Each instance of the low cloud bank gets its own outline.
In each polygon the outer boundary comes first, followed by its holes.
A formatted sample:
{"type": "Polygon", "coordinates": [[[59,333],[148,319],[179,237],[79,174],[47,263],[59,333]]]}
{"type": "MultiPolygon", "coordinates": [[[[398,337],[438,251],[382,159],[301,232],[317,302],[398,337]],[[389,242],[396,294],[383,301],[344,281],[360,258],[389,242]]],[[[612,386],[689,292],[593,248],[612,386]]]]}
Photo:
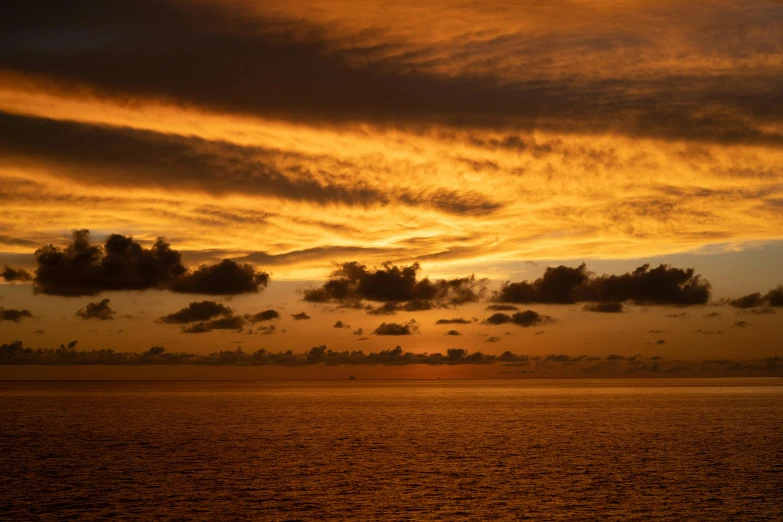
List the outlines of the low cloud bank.
{"type": "Polygon", "coordinates": [[[231,350],[223,350],[204,355],[167,351],[163,346],[154,346],[142,352],[118,352],[110,349],[76,351],[77,342],[73,341],[56,349],[36,349],[25,347],[21,341],[0,345],[0,365],[197,365],[242,366],[381,365],[394,366],[423,365],[498,365],[498,374],[520,377],[545,377],[549,375],[568,375],[582,377],[678,376],[682,377],[703,376],[723,377],[740,376],[783,376],[783,355],[752,360],[719,360],[685,361],[660,357],[627,356],[614,354],[603,357],[586,355],[574,356],[563,354],[528,356],[506,351],[499,355],[472,352],[459,348],[448,349],[446,353],[418,353],[406,352],[399,346],[392,349],[366,353],[360,350],[333,351],[324,345],[314,347],[305,352],[296,354],[290,350],[273,352],[262,349],[247,352],[241,347],[231,350]]]}

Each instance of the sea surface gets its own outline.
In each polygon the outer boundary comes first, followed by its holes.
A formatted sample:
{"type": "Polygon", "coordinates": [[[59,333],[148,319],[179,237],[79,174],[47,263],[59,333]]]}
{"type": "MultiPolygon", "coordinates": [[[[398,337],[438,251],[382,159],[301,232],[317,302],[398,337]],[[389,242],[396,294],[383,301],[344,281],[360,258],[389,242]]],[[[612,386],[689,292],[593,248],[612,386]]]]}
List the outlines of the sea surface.
{"type": "Polygon", "coordinates": [[[202,382],[0,382],[0,520],[733,520],[783,520],[783,379],[615,380],[488,381],[202,382]]]}

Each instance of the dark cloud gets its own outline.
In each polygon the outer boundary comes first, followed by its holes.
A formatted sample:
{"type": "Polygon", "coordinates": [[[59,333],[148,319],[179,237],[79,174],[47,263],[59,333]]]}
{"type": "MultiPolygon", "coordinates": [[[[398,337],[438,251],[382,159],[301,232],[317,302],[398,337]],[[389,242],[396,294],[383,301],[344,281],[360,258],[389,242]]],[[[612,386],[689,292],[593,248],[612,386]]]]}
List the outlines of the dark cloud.
{"type": "Polygon", "coordinates": [[[617,302],[596,302],[592,303],[588,303],[584,305],[583,309],[590,312],[609,313],[621,313],[625,311],[624,304],[617,302]]]}
{"type": "Polygon", "coordinates": [[[646,264],[629,273],[618,275],[593,276],[585,270],[587,265],[583,264],[576,268],[562,266],[548,267],[542,277],[532,282],[525,281],[516,283],[506,282],[493,296],[493,301],[500,303],[528,303],[567,304],[580,302],[620,303],[628,301],[638,304],[659,305],[694,305],[707,303],[710,296],[710,283],[695,274],[694,269],[677,269],[664,264],[652,269],[646,264]]]}
{"type": "Polygon", "coordinates": [[[201,301],[199,302],[192,302],[186,307],[176,312],[160,318],[159,322],[170,324],[185,324],[194,322],[207,321],[219,316],[228,316],[233,315],[232,309],[214,301],[201,301]]]}
{"type": "Polygon", "coordinates": [[[270,309],[254,314],[248,314],[244,316],[244,318],[254,324],[260,322],[268,321],[278,319],[280,318],[280,314],[275,310],[270,309]]]}
{"type": "Polygon", "coordinates": [[[420,266],[417,262],[409,266],[397,266],[388,261],[379,268],[371,270],[356,262],[346,262],[332,273],[330,279],[321,287],[304,291],[304,300],[312,302],[328,302],[333,301],[354,303],[363,300],[381,302],[385,304],[370,309],[369,313],[376,315],[391,315],[399,311],[420,311],[440,307],[454,306],[477,301],[486,293],[486,280],[478,280],[473,276],[444,280],[431,281],[429,278],[417,279],[420,266]]]}
{"type": "Polygon", "coordinates": [[[740,298],[732,299],[729,302],[730,306],[743,309],[759,307],[765,305],[765,298],[759,293],[757,292],[752,294],[747,295],[740,298]]]}
{"type": "Polygon", "coordinates": [[[498,325],[512,323],[524,327],[528,327],[553,323],[556,320],[549,316],[540,314],[531,310],[527,310],[523,312],[518,312],[511,315],[499,312],[492,315],[483,321],[485,324],[498,325]]]}
{"type": "Polygon", "coordinates": [[[12,309],[4,308],[0,307],[0,321],[8,321],[17,323],[26,318],[31,318],[32,314],[29,310],[25,309],[12,309]]]}
{"type": "Polygon", "coordinates": [[[373,315],[394,315],[399,311],[413,312],[430,310],[434,308],[435,306],[432,301],[426,300],[412,300],[414,301],[403,302],[401,303],[389,302],[374,308],[370,307],[367,309],[367,313],[373,315]]]}
{"type": "Polygon", "coordinates": [[[741,328],[745,328],[751,325],[751,323],[741,320],[740,321],[736,321],[732,326],[734,327],[741,328]]]}
{"type": "MultiPolygon", "coordinates": [[[[308,167],[300,164],[314,159],[293,152],[244,146],[194,137],[177,136],[149,131],[14,115],[0,112],[0,151],[7,161],[22,165],[34,164],[57,167],[58,174],[69,177],[83,183],[107,183],[134,188],[142,186],[159,188],[163,179],[172,189],[205,192],[212,194],[254,194],[325,205],[337,203],[358,206],[400,204],[415,207],[432,207],[449,214],[462,215],[490,214],[503,206],[471,191],[457,193],[444,189],[414,192],[409,189],[400,189],[383,191],[363,186],[329,184],[325,185],[307,175],[308,167]]],[[[284,254],[282,259],[306,258],[330,253],[329,247],[317,247],[306,251],[284,254]]],[[[251,255],[264,262],[272,256],[261,252],[251,255]]],[[[226,215],[207,214],[212,221],[225,221],[226,215]]],[[[362,253],[366,249],[343,247],[344,252],[362,253]]]]}
{"type": "Polygon", "coordinates": [[[721,318],[722,316],[722,314],[718,312],[712,312],[705,315],[706,318],[721,318]]]}
{"type": "Polygon", "coordinates": [[[109,299],[104,299],[99,302],[89,303],[83,308],[79,310],[74,315],[84,320],[96,319],[97,320],[111,320],[115,319],[116,311],[111,308],[109,299]]]}
{"type": "Polygon", "coordinates": [[[6,264],[0,273],[0,278],[4,279],[9,282],[25,282],[32,281],[33,275],[29,272],[21,268],[15,269],[7,265],[6,264]]]}
{"type": "Polygon", "coordinates": [[[174,313],[164,316],[158,320],[163,323],[183,325],[182,332],[192,334],[209,332],[213,330],[229,330],[242,331],[245,325],[246,318],[235,315],[232,309],[214,301],[192,302],[186,307],[174,313]]]}
{"type": "Polygon", "coordinates": [[[247,293],[255,293],[267,286],[269,281],[269,274],[255,269],[251,264],[239,264],[231,260],[226,259],[214,265],[202,265],[197,269],[173,280],[168,284],[168,289],[174,292],[183,293],[215,295],[233,295],[247,293]]]}
{"type": "Polygon", "coordinates": [[[186,326],[183,328],[182,332],[191,334],[200,333],[206,333],[215,330],[230,330],[241,331],[244,326],[244,321],[242,317],[236,316],[226,316],[211,320],[200,322],[186,326]]]}
{"type": "Polygon", "coordinates": [[[664,340],[659,340],[654,344],[661,345],[662,345],[666,343],[666,341],[664,340]]]}
{"type": "Polygon", "coordinates": [[[44,294],[71,296],[91,295],[110,290],[139,290],[160,287],[185,274],[187,270],[182,264],[180,254],[161,238],[148,250],[129,237],[113,234],[108,237],[104,247],[91,244],[88,230],[73,230],[73,243],[64,249],[49,245],[38,249],[35,254],[38,265],[34,283],[35,291],[44,294]]]}
{"type": "Polygon", "coordinates": [[[353,331],[353,335],[355,335],[362,336],[364,332],[363,329],[364,328],[358,328],[357,330],[353,331]]]}
{"type": "Polygon", "coordinates": [[[436,324],[471,324],[472,322],[473,321],[467,319],[461,318],[453,318],[451,319],[440,319],[436,321],[436,324]]]}
{"type": "Polygon", "coordinates": [[[491,304],[486,307],[486,310],[495,311],[516,311],[520,309],[513,305],[503,304],[491,304]]]}
{"type": "Polygon", "coordinates": [[[373,331],[373,335],[410,335],[418,331],[418,325],[414,319],[404,324],[392,323],[383,323],[373,331]]]}
{"type": "Polygon", "coordinates": [[[461,335],[459,331],[455,330],[450,330],[446,332],[446,335],[453,336],[457,336],[461,335]]]}
{"type": "Polygon", "coordinates": [[[304,312],[299,312],[301,313],[296,313],[291,315],[293,319],[298,321],[301,320],[308,320],[311,318],[308,314],[304,312]]]}
{"type": "Polygon", "coordinates": [[[256,292],[267,285],[269,277],[265,272],[257,271],[250,265],[227,260],[211,266],[204,265],[191,272],[182,263],[180,253],[175,250],[162,238],[158,238],[151,248],[145,248],[128,236],[113,234],[108,236],[103,247],[90,243],[89,230],[73,230],[73,243],[64,249],[49,245],[38,249],[35,254],[38,265],[34,280],[34,288],[37,293],[67,296],[93,295],[106,291],[160,289],[168,289],[174,292],[222,295],[256,292]]]}
{"type": "Polygon", "coordinates": [[[491,336],[487,338],[486,341],[487,342],[493,343],[502,340],[502,338],[500,337],[495,336],[491,336]]]}
{"type": "Polygon", "coordinates": [[[690,314],[686,312],[680,312],[678,313],[674,313],[666,314],[665,317],[670,318],[681,318],[688,317],[690,314]]]}
{"type": "Polygon", "coordinates": [[[766,307],[783,307],[783,285],[779,285],[763,295],[759,292],[754,293],[735,299],[731,299],[727,301],[730,306],[741,309],[746,309],[766,307]]]}
{"type": "MultiPolygon", "coordinates": [[[[780,120],[780,80],[775,69],[723,69],[720,74],[705,74],[700,70],[650,75],[644,61],[622,63],[607,75],[591,75],[589,70],[550,70],[566,56],[582,56],[585,63],[600,63],[607,51],[614,57],[626,50],[635,59],[669,47],[669,42],[648,35],[594,35],[591,22],[564,39],[561,32],[505,35],[476,48],[474,38],[444,42],[451,54],[436,46],[401,50],[397,41],[377,43],[378,30],[370,43],[361,43],[359,27],[347,47],[327,36],[333,31],[299,18],[287,19],[277,14],[265,18],[236,3],[186,3],[116,0],[109,5],[98,0],[74,0],[66,7],[54,1],[14,6],[0,17],[0,32],[3,36],[0,67],[8,71],[42,77],[48,83],[76,83],[97,94],[135,100],[140,98],[167,99],[179,105],[296,120],[463,124],[530,127],[577,133],[613,131],[634,136],[736,143],[781,143],[781,137],[761,124],[780,120]],[[501,81],[492,65],[499,57],[474,53],[491,49],[499,42],[526,65],[525,75],[501,81]],[[480,59],[483,72],[458,67],[449,75],[415,63],[416,56],[433,63],[480,59]]],[[[766,53],[779,34],[768,25],[776,20],[771,7],[739,13],[733,4],[712,7],[710,14],[697,10],[663,11],[663,15],[680,21],[684,13],[700,25],[683,24],[692,35],[675,32],[674,38],[692,42],[685,52],[698,58],[727,61],[756,52],[766,53]],[[719,16],[742,19],[732,25],[715,21],[719,16]],[[700,21],[710,16],[714,28],[700,21]],[[747,27],[758,27],[755,38],[747,27]]],[[[645,20],[635,13],[628,20],[645,20]]],[[[638,28],[630,21],[629,34],[638,28]]]]}
{"type": "Polygon", "coordinates": [[[333,328],[351,328],[351,326],[349,325],[344,324],[343,321],[339,320],[334,323],[333,328]]]}

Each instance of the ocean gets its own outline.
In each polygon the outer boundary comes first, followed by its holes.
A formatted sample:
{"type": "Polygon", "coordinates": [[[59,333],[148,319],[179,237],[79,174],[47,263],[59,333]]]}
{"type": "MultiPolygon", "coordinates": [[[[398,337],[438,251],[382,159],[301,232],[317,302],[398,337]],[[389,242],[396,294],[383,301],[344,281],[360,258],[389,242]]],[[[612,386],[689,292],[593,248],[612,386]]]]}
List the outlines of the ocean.
{"type": "Polygon", "coordinates": [[[137,382],[0,382],[0,520],[699,520],[783,520],[783,379],[586,379],[580,380],[466,381],[137,382]]]}

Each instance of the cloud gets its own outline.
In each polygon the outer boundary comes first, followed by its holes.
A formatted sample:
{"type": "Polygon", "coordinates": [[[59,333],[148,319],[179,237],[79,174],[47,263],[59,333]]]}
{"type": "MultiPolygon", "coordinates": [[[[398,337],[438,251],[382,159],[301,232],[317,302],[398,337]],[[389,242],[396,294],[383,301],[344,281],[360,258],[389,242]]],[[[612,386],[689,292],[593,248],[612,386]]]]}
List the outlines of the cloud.
{"type": "Polygon", "coordinates": [[[174,292],[225,295],[256,292],[267,285],[269,276],[247,264],[240,265],[230,260],[225,260],[215,265],[204,265],[191,272],[182,263],[180,253],[175,250],[162,238],[158,238],[151,248],[145,248],[131,237],[114,234],[108,235],[104,247],[90,244],[89,229],[73,230],[73,243],[64,249],[49,245],[38,249],[35,254],[38,265],[34,281],[34,288],[37,293],[67,296],[94,295],[106,291],[160,289],[168,289],[174,292]]]}
{"type": "Polygon", "coordinates": [[[556,320],[549,316],[540,314],[531,310],[527,310],[523,312],[518,312],[511,315],[499,312],[492,315],[484,320],[483,323],[493,325],[498,325],[512,323],[522,327],[529,327],[539,325],[552,324],[556,320]]]}
{"type": "Polygon", "coordinates": [[[745,328],[751,325],[751,323],[741,320],[740,321],[736,321],[732,326],[734,327],[741,328],[745,328]]]}
{"type": "Polygon", "coordinates": [[[203,265],[194,271],[186,274],[171,281],[168,286],[169,290],[180,293],[189,293],[213,295],[234,295],[246,293],[256,293],[267,286],[269,281],[269,274],[255,269],[251,264],[238,264],[231,260],[226,259],[215,265],[203,265]]]}
{"type": "Polygon", "coordinates": [[[390,335],[394,336],[401,335],[410,335],[418,331],[418,325],[414,319],[404,324],[392,323],[383,323],[373,331],[373,335],[390,335]]]}
{"type": "Polygon", "coordinates": [[[729,302],[730,306],[743,309],[758,307],[765,305],[765,299],[760,293],[756,292],[736,299],[731,299],[729,302]]]}
{"type": "Polygon", "coordinates": [[[89,303],[83,308],[76,312],[75,316],[79,317],[84,320],[96,319],[97,320],[111,320],[115,319],[116,311],[111,308],[109,299],[104,299],[99,302],[89,303]]]}
{"type": "Polygon", "coordinates": [[[455,330],[450,330],[446,332],[446,335],[453,336],[457,336],[461,335],[459,331],[455,330]]]}
{"type": "Polygon", "coordinates": [[[182,332],[192,334],[205,333],[215,330],[229,330],[242,331],[246,322],[246,318],[234,314],[232,309],[222,304],[212,301],[204,301],[192,302],[187,306],[174,313],[161,317],[158,321],[162,323],[183,325],[182,332]]]}
{"type": "Polygon", "coordinates": [[[416,279],[421,266],[417,263],[408,266],[397,266],[388,261],[380,267],[372,270],[356,262],[346,262],[332,273],[330,279],[319,288],[309,289],[304,292],[304,300],[312,302],[354,302],[364,300],[386,303],[369,311],[376,315],[390,315],[399,310],[412,311],[426,310],[436,307],[454,306],[477,301],[483,296],[486,290],[486,280],[478,280],[473,276],[444,280],[416,279]]]}
{"type": "Polygon", "coordinates": [[[454,318],[450,319],[438,319],[435,324],[471,324],[472,322],[473,321],[467,319],[461,318],[454,318]]]}
{"type": "Polygon", "coordinates": [[[272,309],[270,309],[254,314],[245,314],[244,318],[254,324],[260,322],[268,321],[278,319],[280,318],[280,314],[276,310],[272,309]]]}
{"type": "Polygon", "coordinates": [[[421,123],[445,122],[542,128],[575,133],[608,132],[676,140],[706,140],[723,143],[777,143],[780,137],[762,125],[780,116],[776,108],[779,84],[775,66],[779,12],[774,2],[754,3],[754,9],[737,10],[735,3],[708,6],[630,5],[624,8],[626,23],[620,28],[612,17],[576,4],[567,16],[554,5],[531,9],[526,1],[517,5],[465,5],[455,10],[451,4],[401,5],[381,13],[353,13],[350,3],[274,5],[235,3],[199,3],[113,2],[110,9],[90,0],[74,0],[66,13],[55,4],[16,9],[0,22],[0,31],[8,35],[0,67],[8,71],[42,78],[46,83],[82,85],[89,92],[135,100],[141,98],[166,99],[183,106],[300,121],[328,122],[421,123]],[[667,20],[666,36],[648,28],[661,19],[667,20]],[[86,37],[78,42],[54,29],[62,27],[86,37]],[[556,18],[562,22],[550,28],[546,22],[556,18]],[[718,77],[706,73],[721,66],[718,77]],[[105,67],[121,60],[124,67],[105,67]]]}
{"type": "Polygon", "coordinates": [[[186,307],[176,312],[160,318],[159,321],[168,324],[185,324],[193,322],[206,321],[219,316],[229,316],[233,314],[232,309],[214,301],[200,301],[198,302],[192,302],[186,307]]]}
{"type": "Polygon", "coordinates": [[[351,328],[351,326],[349,325],[344,324],[341,320],[337,320],[333,326],[333,328],[351,328]]]}
{"type": "Polygon", "coordinates": [[[513,305],[503,304],[491,304],[486,307],[486,310],[497,311],[516,311],[520,309],[513,305]]]}
{"type": "MultiPolygon", "coordinates": [[[[279,150],[151,131],[16,115],[0,112],[0,153],[7,154],[8,160],[20,165],[36,164],[48,168],[56,168],[59,174],[84,184],[109,183],[115,186],[159,188],[163,179],[167,186],[179,191],[202,192],[219,195],[241,194],[276,198],[297,203],[310,203],[324,206],[334,204],[364,207],[375,205],[384,206],[395,204],[416,208],[431,208],[446,214],[473,216],[494,214],[503,205],[471,190],[456,191],[437,187],[415,190],[403,186],[390,189],[372,188],[365,184],[348,181],[341,183],[325,183],[309,172],[312,161],[327,161],[323,156],[314,156],[289,150],[279,150]],[[4,130],[13,126],[15,133],[4,130]]],[[[323,246],[286,257],[317,255],[323,246]]],[[[201,211],[217,219],[226,220],[227,215],[201,211]]],[[[346,251],[361,252],[362,248],[353,248],[346,251]]],[[[262,258],[270,257],[263,252],[256,255],[262,258]]]]}
{"type": "Polygon", "coordinates": [[[487,338],[486,341],[487,342],[493,343],[502,340],[502,338],[500,337],[495,336],[491,336],[487,338]]]}
{"type": "Polygon", "coordinates": [[[304,312],[299,312],[301,313],[296,313],[291,315],[293,319],[297,321],[302,320],[308,320],[311,318],[308,314],[304,312]]]}
{"type": "Polygon", "coordinates": [[[783,285],[778,285],[776,288],[770,289],[767,293],[763,295],[759,292],[752,293],[739,298],[728,300],[728,304],[733,307],[741,309],[759,308],[764,306],[773,307],[783,307],[783,285]]]}
{"type": "Polygon", "coordinates": [[[363,329],[364,328],[358,328],[357,330],[353,331],[353,333],[351,334],[355,335],[362,336],[364,332],[363,329]]]}
{"type": "Polygon", "coordinates": [[[0,322],[4,321],[8,321],[17,323],[26,318],[31,318],[32,314],[29,310],[25,309],[11,309],[0,307],[0,322]]]}
{"type": "Polygon", "coordinates": [[[591,312],[608,313],[621,313],[625,311],[623,304],[618,302],[598,302],[594,303],[588,303],[584,305],[583,310],[591,312]]]}
{"type": "Polygon", "coordinates": [[[649,264],[642,265],[632,272],[620,275],[593,276],[586,271],[586,264],[574,268],[564,266],[548,267],[542,277],[532,282],[506,282],[492,296],[493,301],[500,303],[526,303],[567,304],[582,302],[619,303],[629,301],[636,304],[671,305],[694,305],[707,303],[710,296],[710,283],[695,274],[694,269],[680,269],[664,265],[651,269],[649,264]]]}
{"type": "Polygon", "coordinates": [[[199,333],[206,333],[215,330],[230,330],[241,331],[244,326],[244,321],[242,317],[229,315],[229,316],[222,317],[185,326],[182,331],[184,333],[194,334],[199,333]]]}
{"type": "Polygon", "coordinates": [[[0,278],[4,279],[9,282],[27,282],[33,280],[33,275],[29,272],[21,268],[15,269],[7,265],[6,264],[1,272],[0,270],[0,278]]]}

